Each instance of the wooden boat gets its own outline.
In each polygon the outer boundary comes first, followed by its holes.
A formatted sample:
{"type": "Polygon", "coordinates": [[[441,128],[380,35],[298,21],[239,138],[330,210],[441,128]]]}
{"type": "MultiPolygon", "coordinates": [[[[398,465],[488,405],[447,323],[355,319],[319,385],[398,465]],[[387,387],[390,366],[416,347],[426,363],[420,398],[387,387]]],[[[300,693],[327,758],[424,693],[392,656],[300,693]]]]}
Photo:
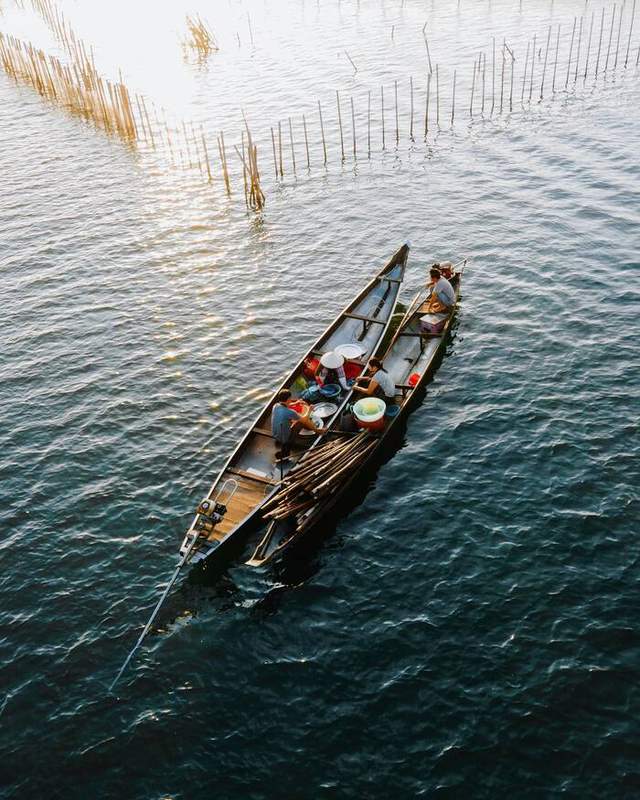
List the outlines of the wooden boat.
{"type": "MultiPolygon", "coordinates": [[[[427,291],[420,291],[409,306],[382,359],[385,369],[394,379],[397,393],[395,401],[398,407],[396,415],[387,419],[383,430],[375,433],[361,433],[354,445],[345,444],[346,451],[363,453],[361,459],[355,459],[356,466],[342,478],[332,483],[326,480],[323,485],[329,487],[321,492],[317,503],[301,512],[273,520],[250,560],[245,563],[251,566],[259,566],[280,556],[313,529],[341,499],[355,480],[363,475],[369,465],[375,460],[409,413],[414,401],[432,374],[446,345],[457,310],[457,304],[440,334],[426,334],[421,331],[420,319],[424,312],[419,311],[427,291]]],[[[460,270],[453,272],[451,283],[459,301],[464,261],[460,270]]],[[[340,416],[335,417],[333,424],[337,430],[343,425],[340,416]]],[[[298,467],[299,471],[304,469],[304,459],[298,467]]]]}
{"type": "MultiPolygon", "coordinates": [[[[314,448],[323,437],[297,437],[293,444],[289,462],[276,461],[277,444],[271,433],[271,413],[278,392],[285,388],[291,389],[294,399],[299,397],[306,385],[304,375],[308,368],[308,359],[317,359],[341,345],[358,344],[361,351],[359,358],[350,360],[357,371],[362,371],[378,348],[390,324],[405,271],[409,247],[404,244],[380,271],[340,314],[296,365],[272,396],[218,474],[207,496],[199,506],[194,519],[181,544],[180,553],[185,562],[194,564],[217,554],[254,523],[259,523],[259,509],[276,489],[287,472],[307,451],[314,448]]],[[[344,392],[335,400],[337,411],[322,424],[329,428],[351,398],[351,392],[344,392]]]]}

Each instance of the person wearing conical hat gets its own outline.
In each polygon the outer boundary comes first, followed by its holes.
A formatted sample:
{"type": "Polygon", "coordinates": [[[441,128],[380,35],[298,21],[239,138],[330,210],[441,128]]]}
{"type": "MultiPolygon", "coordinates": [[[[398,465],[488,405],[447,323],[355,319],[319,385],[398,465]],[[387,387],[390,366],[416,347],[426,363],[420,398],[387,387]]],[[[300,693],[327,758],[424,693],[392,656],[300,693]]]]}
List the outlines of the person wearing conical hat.
{"type": "Polygon", "coordinates": [[[344,391],[349,389],[344,369],[344,357],[333,350],[322,355],[320,362],[316,370],[315,377],[317,383],[321,386],[332,384],[339,384],[344,391]]]}

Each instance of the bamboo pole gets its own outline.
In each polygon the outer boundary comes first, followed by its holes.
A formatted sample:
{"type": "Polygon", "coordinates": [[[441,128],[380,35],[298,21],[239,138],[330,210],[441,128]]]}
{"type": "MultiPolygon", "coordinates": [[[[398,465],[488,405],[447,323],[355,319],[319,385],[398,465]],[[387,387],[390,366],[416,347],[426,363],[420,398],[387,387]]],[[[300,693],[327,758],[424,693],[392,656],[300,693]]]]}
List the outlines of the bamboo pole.
{"type": "Polygon", "coordinates": [[[427,22],[424,23],[423,30],[423,36],[425,43],[426,49],[429,68],[429,74],[433,73],[432,65],[431,61],[427,35],[426,34],[427,22]]]}
{"type": "Polygon", "coordinates": [[[565,89],[567,89],[570,71],[574,40],[577,20],[575,16],[574,17],[569,54],[565,84],[565,89]]]}
{"type": "Polygon", "coordinates": [[[219,143],[222,163],[223,165],[223,175],[228,195],[231,195],[230,181],[229,179],[228,168],[223,131],[220,132],[219,143]]]}
{"type": "Polygon", "coordinates": [[[144,96],[141,95],[142,106],[147,124],[147,128],[148,128],[151,140],[153,149],[156,149],[155,141],[153,133],[153,129],[150,122],[148,113],[145,102],[144,96]]]}
{"type": "Polygon", "coordinates": [[[273,152],[274,168],[276,180],[278,177],[278,166],[276,154],[275,136],[273,127],[270,128],[271,132],[272,148],[273,152]]]}
{"type": "Polygon", "coordinates": [[[592,12],[589,33],[587,49],[586,57],[585,61],[584,80],[585,82],[587,75],[590,55],[592,36],[594,21],[595,12],[593,10],[592,12]]]}
{"type": "Polygon", "coordinates": [[[473,118],[473,106],[475,89],[476,77],[476,62],[474,58],[473,66],[472,79],[472,83],[470,101],[469,112],[470,118],[473,118]]]}
{"type": "Polygon", "coordinates": [[[627,66],[629,55],[631,38],[635,16],[636,0],[633,0],[633,4],[630,25],[629,29],[627,47],[624,65],[626,69],[627,66]]]}
{"type": "Polygon", "coordinates": [[[294,176],[296,175],[296,164],[295,155],[294,142],[291,118],[289,116],[288,121],[289,125],[290,143],[292,159],[292,164],[294,176]]]}
{"type": "MultiPolygon", "coordinates": [[[[241,150],[242,152],[241,159],[243,167],[243,182],[244,188],[245,204],[249,207],[248,187],[247,182],[247,169],[244,157],[245,148],[244,131],[241,134],[241,150]]],[[[237,146],[234,146],[237,153],[238,151],[237,146]]]]}
{"type": "Polygon", "coordinates": [[[612,38],[614,26],[615,17],[616,13],[616,3],[614,3],[612,11],[611,24],[608,45],[607,50],[607,54],[605,63],[604,74],[606,74],[608,68],[612,38]]]}
{"type": "Polygon", "coordinates": [[[209,184],[212,182],[212,176],[210,163],[208,151],[204,134],[204,132],[201,128],[201,134],[206,166],[209,184]]]}
{"type": "Polygon", "coordinates": [[[310,170],[310,157],[309,148],[307,127],[305,115],[303,113],[302,117],[303,123],[303,127],[305,143],[307,162],[307,169],[310,170]]]}
{"type": "Polygon", "coordinates": [[[371,90],[369,90],[368,93],[367,119],[367,139],[368,157],[370,160],[371,152],[371,90]]]}
{"type": "Polygon", "coordinates": [[[453,127],[454,123],[455,111],[456,87],[457,70],[454,69],[453,81],[452,96],[451,126],[453,127]]]}
{"type": "Polygon", "coordinates": [[[583,16],[580,16],[579,29],[577,48],[576,61],[574,79],[574,83],[577,82],[578,71],[579,67],[580,55],[582,34],[583,28],[583,16]]]}
{"type": "Polygon", "coordinates": [[[345,160],[344,143],[342,124],[341,112],[339,96],[339,92],[336,90],[337,113],[338,117],[339,128],[340,134],[341,150],[342,162],[344,163],[345,160]]]}
{"type": "Polygon", "coordinates": [[[598,50],[595,71],[595,78],[597,79],[599,69],[599,65],[601,50],[602,41],[604,25],[605,10],[603,6],[602,13],[600,31],[598,50]]]}
{"type": "Polygon", "coordinates": [[[321,132],[323,148],[324,158],[324,164],[326,167],[327,161],[327,151],[325,137],[324,127],[323,122],[322,111],[320,101],[318,101],[319,116],[321,132]]]}
{"type": "Polygon", "coordinates": [[[355,114],[353,97],[351,96],[350,100],[351,108],[352,129],[353,147],[353,156],[355,161],[357,156],[356,149],[356,137],[355,118],[355,114]]]}
{"type": "Polygon", "coordinates": [[[513,112],[513,100],[514,78],[515,56],[511,51],[510,54],[511,58],[510,75],[510,86],[509,105],[510,113],[513,112]]]}
{"type": "Polygon", "coordinates": [[[527,75],[530,47],[531,45],[529,41],[527,44],[527,49],[525,61],[523,77],[521,89],[521,105],[524,106],[524,93],[527,75]]]}
{"type": "Polygon", "coordinates": [[[614,66],[613,65],[614,72],[617,68],[621,33],[622,22],[625,4],[624,0],[623,0],[618,17],[618,30],[616,44],[616,48],[614,66]]]}
{"type": "Polygon", "coordinates": [[[384,88],[381,84],[381,110],[382,132],[382,149],[385,150],[385,127],[384,104],[384,88]]]}
{"type": "Polygon", "coordinates": [[[399,143],[399,128],[398,105],[398,84],[397,79],[394,83],[395,107],[396,138],[396,148],[399,143]]]}
{"type": "Polygon", "coordinates": [[[427,86],[426,95],[424,129],[424,134],[425,142],[428,134],[429,104],[430,96],[431,78],[432,76],[430,72],[427,76],[427,86]]]}
{"type": "Polygon", "coordinates": [[[494,111],[495,105],[495,37],[492,37],[492,102],[491,107],[490,116],[492,116],[494,111]]]}
{"type": "Polygon", "coordinates": [[[440,126],[440,107],[439,84],[439,68],[437,63],[436,66],[436,112],[437,110],[436,117],[436,124],[439,129],[440,126]]]}
{"type": "Polygon", "coordinates": [[[201,162],[199,150],[199,141],[196,135],[195,130],[194,123],[191,121],[190,126],[192,135],[192,139],[195,149],[196,158],[198,162],[198,167],[201,174],[203,174],[202,162],[201,162]]]}
{"type": "Polygon", "coordinates": [[[414,113],[414,107],[413,84],[413,79],[411,75],[410,80],[410,140],[414,141],[413,131],[414,113]]]}
{"type": "Polygon", "coordinates": [[[184,137],[186,148],[187,155],[189,160],[189,168],[192,168],[191,153],[189,146],[188,136],[187,135],[185,122],[183,120],[182,125],[184,137]]]}
{"type": "Polygon", "coordinates": [[[284,176],[283,163],[283,158],[282,135],[281,123],[279,120],[278,125],[278,140],[279,162],[280,176],[282,177],[284,176]]]}
{"type": "Polygon", "coordinates": [[[554,66],[552,86],[552,92],[555,93],[555,84],[557,68],[559,51],[560,31],[561,27],[559,23],[558,25],[557,35],[556,42],[556,49],[554,66]]]}
{"type": "Polygon", "coordinates": [[[135,96],[136,100],[136,104],[138,111],[138,115],[140,120],[140,124],[144,139],[145,143],[148,141],[146,133],[146,125],[145,123],[139,96],[137,93],[135,96]]]}
{"type": "Polygon", "coordinates": [[[544,95],[544,84],[545,80],[549,49],[551,32],[551,24],[548,29],[548,33],[545,51],[545,56],[541,81],[540,94],[540,100],[542,100],[544,95]]]}
{"type": "Polygon", "coordinates": [[[248,27],[249,29],[251,45],[254,47],[254,41],[252,27],[249,12],[247,12],[248,27]]]}
{"type": "Polygon", "coordinates": [[[531,102],[534,80],[535,57],[536,55],[536,35],[535,33],[533,38],[532,53],[531,74],[530,78],[529,103],[531,102]]]}
{"type": "Polygon", "coordinates": [[[484,116],[485,104],[485,89],[486,67],[486,55],[483,51],[482,56],[482,94],[481,111],[481,115],[484,116]]]}
{"type": "Polygon", "coordinates": [[[501,49],[502,60],[501,71],[501,77],[500,100],[500,110],[499,112],[501,116],[503,112],[504,83],[505,61],[505,46],[506,40],[504,40],[503,45],[501,49]]]}

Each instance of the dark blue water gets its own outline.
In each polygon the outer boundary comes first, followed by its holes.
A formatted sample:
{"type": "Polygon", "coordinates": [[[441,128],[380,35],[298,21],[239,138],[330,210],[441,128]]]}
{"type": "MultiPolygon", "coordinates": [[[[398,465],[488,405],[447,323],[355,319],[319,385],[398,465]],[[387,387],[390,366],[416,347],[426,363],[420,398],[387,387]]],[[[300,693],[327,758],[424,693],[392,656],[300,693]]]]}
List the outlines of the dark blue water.
{"type": "Polygon", "coordinates": [[[9,148],[2,148],[0,457],[2,548],[0,632],[0,794],[8,798],[263,798],[518,797],[633,798],[640,795],[638,579],[639,392],[638,319],[638,91],[631,82],[611,85],[595,96],[462,137],[445,134],[433,153],[406,152],[286,189],[271,197],[263,219],[246,217],[239,204],[223,207],[197,188],[139,172],[117,145],[48,110],[1,79],[9,148]],[[419,285],[430,260],[469,256],[457,333],[421,407],[416,410],[394,456],[372,478],[365,502],[333,519],[298,557],[263,573],[232,564],[221,576],[183,582],[170,597],[159,625],[110,697],[108,688],[170,573],[193,507],[278,378],[388,256],[407,238],[413,242],[406,297],[419,285]]]}

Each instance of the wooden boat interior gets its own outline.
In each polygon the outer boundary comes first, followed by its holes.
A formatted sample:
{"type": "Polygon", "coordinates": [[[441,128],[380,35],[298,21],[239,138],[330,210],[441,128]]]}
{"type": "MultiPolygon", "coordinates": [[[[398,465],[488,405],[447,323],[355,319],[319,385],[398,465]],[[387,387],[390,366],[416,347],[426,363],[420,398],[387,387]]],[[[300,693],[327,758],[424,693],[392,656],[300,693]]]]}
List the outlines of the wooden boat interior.
{"type": "MultiPolygon", "coordinates": [[[[396,400],[397,404],[401,406],[415,389],[409,382],[410,376],[420,376],[413,381],[420,384],[451,324],[450,319],[441,334],[425,334],[421,332],[420,323],[421,312],[416,310],[397,333],[383,358],[384,367],[394,380],[398,393],[396,400]]],[[[459,283],[459,274],[455,274],[450,281],[457,293],[459,283]]]]}
{"type": "MultiPolygon", "coordinates": [[[[319,440],[316,436],[297,436],[292,443],[290,458],[284,462],[277,460],[276,456],[279,446],[271,434],[271,413],[276,400],[276,391],[219,475],[208,496],[213,498],[226,481],[236,481],[237,487],[223,517],[207,535],[200,534],[201,543],[192,557],[194,563],[207,555],[207,542],[214,547],[242,524],[275,488],[291,466],[311,447],[319,440]]],[[[361,353],[357,359],[349,359],[351,377],[359,374],[378,347],[396,306],[400,286],[404,276],[408,247],[403,246],[380,273],[354,300],[326,331],[290,374],[281,387],[290,389],[293,399],[298,399],[306,389],[310,376],[310,360],[318,359],[340,345],[355,344],[360,345],[361,353]]],[[[340,396],[331,401],[338,406],[333,418],[324,421],[323,425],[330,426],[346,402],[350,393],[343,390],[340,396]]],[[[183,542],[181,552],[188,546],[190,530],[183,542]]]]}
{"type": "MultiPolygon", "coordinates": [[[[386,370],[394,380],[396,388],[395,404],[399,407],[396,415],[389,418],[384,428],[377,433],[378,443],[373,450],[378,449],[395,424],[407,411],[413,392],[423,384],[448,333],[454,317],[450,316],[440,334],[424,334],[421,327],[423,293],[409,308],[392,339],[384,355],[380,356],[386,370]]],[[[273,521],[251,559],[245,563],[251,566],[259,566],[282,553],[300,533],[323,517],[355,476],[357,470],[347,478],[343,487],[327,496],[323,501],[296,516],[286,517],[273,521]]],[[[460,273],[455,273],[451,279],[451,283],[459,298],[460,273]]],[[[343,419],[341,415],[334,423],[337,430],[343,426],[343,419]]]]}

